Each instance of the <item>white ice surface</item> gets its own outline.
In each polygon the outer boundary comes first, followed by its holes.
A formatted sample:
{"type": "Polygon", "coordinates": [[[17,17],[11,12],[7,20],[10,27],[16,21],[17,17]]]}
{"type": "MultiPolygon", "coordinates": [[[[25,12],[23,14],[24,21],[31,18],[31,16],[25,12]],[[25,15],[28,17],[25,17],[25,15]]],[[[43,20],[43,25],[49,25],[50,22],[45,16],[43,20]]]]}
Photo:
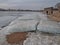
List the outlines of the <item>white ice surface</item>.
{"type": "MultiPolygon", "coordinates": [[[[35,30],[35,26],[36,26],[37,22],[40,22],[37,28],[39,31],[44,31],[44,32],[60,33],[60,24],[56,22],[53,21],[50,21],[49,19],[47,19],[46,15],[43,14],[42,13],[29,14],[29,15],[28,14],[21,17],[20,17],[17,19],[11,22],[11,24],[8,25],[9,25],[1,30],[0,30],[0,45],[7,45],[7,42],[6,42],[5,35],[12,33],[12,32],[23,32],[23,31],[31,31],[31,30],[35,30]]],[[[29,38],[27,38],[27,40],[24,42],[24,45],[49,45],[52,44],[52,45],[59,45],[60,43],[59,43],[60,41],[59,41],[60,40],[60,37],[59,36],[45,36],[45,35],[42,35],[40,33],[37,33],[37,34],[33,33],[31,35],[29,35],[29,38]],[[51,40],[51,43],[50,43],[51,40]],[[52,39],[50,40],[50,39],[52,39]]],[[[12,17],[13,18],[13,17],[12,17]]],[[[4,19],[3,20],[4,20],[4,19]]],[[[9,19],[10,20],[10,19],[9,19]]],[[[4,21],[3,21],[4,22],[4,21]]],[[[6,22],[7,22],[7,21],[6,22]]]]}
{"type": "Polygon", "coordinates": [[[14,32],[21,32],[28,31],[32,31],[36,29],[35,27],[38,21],[36,19],[36,15],[25,15],[27,16],[23,16],[18,18],[10,23],[9,26],[8,26],[1,30],[3,31],[0,33],[4,32],[4,34],[6,34],[14,32]],[[5,32],[5,30],[6,30],[6,31],[5,32]]]}
{"type": "Polygon", "coordinates": [[[2,32],[6,33],[11,32],[9,33],[14,32],[18,32],[31,31],[36,29],[36,25],[39,21],[40,22],[37,27],[38,30],[41,31],[54,33],[60,33],[60,24],[57,22],[52,21],[48,19],[47,20],[47,16],[41,13],[36,13],[38,14],[34,13],[31,13],[33,14],[27,14],[23,16],[18,18],[10,23],[9,26],[8,26],[3,29],[2,28],[2,32]],[[5,30],[6,30],[6,31],[5,32],[5,30]]]}
{"type": "Polygon", "coordinates": [[[6,26],[17,17],[15,16],[16,17],[12,16],[1,16],[0,19],[0,29],[2,26],[6,26]]]}
{"type": "Polygon", "coordinates": [[[55,36],[57,35],[52,36],[54,35],[49,36],[49,35],[42,34],[39,32],[35,33],[30,33],[28,38],[24,41],[23,45],[60,45],[60,36],[55,36]]]}
{"type": "Polygon", "coordinates": [[[58,22],[52,21],[47,18],[47,15],[43,14],[42,14],[40,15],[39,15],[41,19],[39,24],[38,27],[39,32],[40,31],[53,33],[60,33],[60,24],[58,22]]]}
{"type": "Polygon", "coordinates": [[[38,30],[40,31],[53,33],[60,33],[60,26],[57,22],[45,21],[47,20],[43,21],[45,20],[41,20],[39,25],[38,26],[38,30]]]}
{"type": "Polygon", "coordinates": [[[30,21],[18,21],[18,23],[16,23],[7,27],[6,31],[11,32],[9,33],[14,32],[23,32],[35,30],[35,26],[37,22],[38,21],[32,20],[30,21]]]}

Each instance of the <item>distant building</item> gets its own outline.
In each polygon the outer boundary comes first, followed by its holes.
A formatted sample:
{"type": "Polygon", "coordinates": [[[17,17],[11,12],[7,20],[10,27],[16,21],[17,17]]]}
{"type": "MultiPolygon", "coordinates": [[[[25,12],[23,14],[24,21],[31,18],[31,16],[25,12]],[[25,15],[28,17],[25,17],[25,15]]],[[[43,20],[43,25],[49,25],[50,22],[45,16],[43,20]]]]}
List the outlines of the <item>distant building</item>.
{"type": "Polygon", "coordinates": [[[53,8],[53,15],[55,15],[60,12],[59,11],[57,8],[53,8]]]}
{"type": "Polygon", "coordinates": [[[59,22],[60,22],[60,8],[48,7],[49,8],[44,8],[43,13],[47,14],[49,16],[46,16],[53,20],[59,22]]]}
{"type": "Polygon", "coordinates": [[[48,15],[52,14],[53,12],[53,7],[47,7],[49,8],[44,8],[44,13],[48,15]]]}
{"type": "Polygon", "coordinates": [[[48,8],[44,8],[44,13],[48,15],[54,14],[54,13],[58,12],[58,9],[57,8],[49,7],[48,8]]]}

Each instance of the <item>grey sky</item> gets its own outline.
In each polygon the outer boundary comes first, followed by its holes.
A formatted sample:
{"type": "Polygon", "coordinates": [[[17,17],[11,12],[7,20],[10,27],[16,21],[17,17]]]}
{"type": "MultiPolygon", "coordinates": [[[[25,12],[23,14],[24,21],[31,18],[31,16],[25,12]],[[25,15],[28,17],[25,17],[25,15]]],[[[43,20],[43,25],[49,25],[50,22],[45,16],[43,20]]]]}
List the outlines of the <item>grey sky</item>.
{"type": "Polygon", "coordinates": [[[0,8],[14,8],[27,9],[43,9],[44,7],[48,7],[53,6],[57,3],[60,2],[60,0],[0,0],[0,8]]]}

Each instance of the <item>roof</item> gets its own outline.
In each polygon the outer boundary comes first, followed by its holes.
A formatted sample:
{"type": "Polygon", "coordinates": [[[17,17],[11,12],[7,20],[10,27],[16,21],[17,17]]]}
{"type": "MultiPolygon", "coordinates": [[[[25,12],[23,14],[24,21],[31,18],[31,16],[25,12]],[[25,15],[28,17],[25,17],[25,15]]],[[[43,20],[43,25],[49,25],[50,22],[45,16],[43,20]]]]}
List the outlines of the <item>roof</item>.
{"type": "Polygon", "coordinates": [[[49,9],[53,9],[53,7],[47,7],[49,8],[44,8],[44,10],[49,9]]]}

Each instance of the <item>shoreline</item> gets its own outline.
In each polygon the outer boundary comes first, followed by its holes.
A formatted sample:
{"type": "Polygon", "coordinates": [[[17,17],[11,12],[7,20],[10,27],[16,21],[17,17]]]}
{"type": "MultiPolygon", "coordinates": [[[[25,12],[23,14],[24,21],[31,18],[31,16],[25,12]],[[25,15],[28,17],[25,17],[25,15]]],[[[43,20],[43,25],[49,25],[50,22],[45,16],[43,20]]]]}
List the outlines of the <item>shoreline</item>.
{"type": "Polygon", "coordinates": [[[53,15],[47,15],[48,18],[53,21],[60,22],[60,18],[57,17],[53,15]]]}

